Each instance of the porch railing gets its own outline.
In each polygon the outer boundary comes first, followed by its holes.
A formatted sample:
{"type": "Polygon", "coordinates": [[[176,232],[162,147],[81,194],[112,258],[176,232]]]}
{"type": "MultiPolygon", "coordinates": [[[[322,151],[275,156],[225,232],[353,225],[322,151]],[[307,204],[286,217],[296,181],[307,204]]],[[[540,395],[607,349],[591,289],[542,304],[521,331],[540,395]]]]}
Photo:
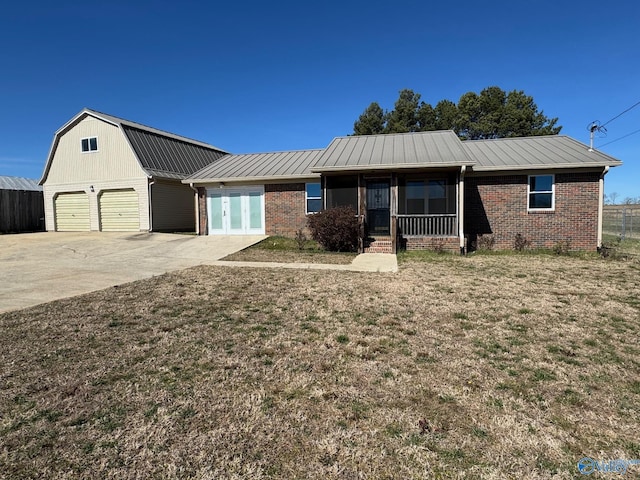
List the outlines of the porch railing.
{"type": "Polygon", "coordinates": [[[397,215],[397,223],[399,232],[403,237],[418,236],[454,236],[458,235],[457,214],[434,214],[432,215],[397,215]]]}

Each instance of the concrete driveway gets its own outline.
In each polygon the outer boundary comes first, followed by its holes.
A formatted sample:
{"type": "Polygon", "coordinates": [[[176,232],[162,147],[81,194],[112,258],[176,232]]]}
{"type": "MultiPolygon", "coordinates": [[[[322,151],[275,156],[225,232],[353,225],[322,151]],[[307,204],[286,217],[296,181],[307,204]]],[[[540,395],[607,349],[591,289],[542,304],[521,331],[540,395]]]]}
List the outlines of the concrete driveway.
{"type": "Polygon", "coordinates": [[[123,233],[83,232],[77,233],[48,232],[30,234],[0,235],[0,312],[19,309],[62,298],[73,296],[164,273],[203,264],[210,264],[229,254],[247,247],[267,237],[265,236],[201,236],[153,233],[123,233]]]}

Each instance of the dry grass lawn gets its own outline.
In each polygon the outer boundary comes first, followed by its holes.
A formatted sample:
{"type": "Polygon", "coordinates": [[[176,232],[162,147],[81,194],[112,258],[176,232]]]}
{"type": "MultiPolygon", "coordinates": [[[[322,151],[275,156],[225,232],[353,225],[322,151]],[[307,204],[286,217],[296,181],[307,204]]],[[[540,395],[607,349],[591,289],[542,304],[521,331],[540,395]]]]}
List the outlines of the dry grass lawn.
{"type": "MultiPolygon", "coordinates": [[[[576,461],[586,456],[604,460],[640,458],[638,430],[640,406],[640,267],[638,263],[537,255],[430,256],[420,262],[407,255],[398,274],[366,274],[326,271],[200,267],[0,316],[0,478],[145,478],[250,479],[577,478],[576,461]]],[[[629,466],[629,477],[640,476],[640,465],[629,466]]]]}
{"type": "Polygon", "coordinates": [[[336,252],[332,252],[324,251],[314,240],[306,240],[299,247],[294,239],[283,237],[272,236],[259,243],[240,251],[227,256],[222,260],[231,261],[294,263],[350,264],[356,256],[356,253],[336,252]]]}

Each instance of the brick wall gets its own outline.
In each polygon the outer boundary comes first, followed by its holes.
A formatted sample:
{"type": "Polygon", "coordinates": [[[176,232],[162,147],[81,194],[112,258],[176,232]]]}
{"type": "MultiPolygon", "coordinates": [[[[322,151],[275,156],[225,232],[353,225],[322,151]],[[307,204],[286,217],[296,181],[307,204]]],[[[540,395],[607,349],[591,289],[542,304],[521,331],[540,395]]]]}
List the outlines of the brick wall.
{"type": "Polygon", "coordinates": [[[555,210],[550,212],[527,212],[527,175],[470,176],[465,179],[465,233],[472,239],[479,234],[491,234],[495,237],[495,249],[513,249],[515,235],[519,233],[529,240],[533,248],[550,248],[560,241],[569,240],[572,249],[595,250],[597,246],[597,220],[599,196],[599,173],[568,173],[555,175],[555,210]]]}
{"type": "Polygon", "coordinates": [[[439,250],[441,249],[448,252],[456,253],[460,253],[459,241],[459,237],[408,237],[400,240],[401,244],[400,247],[409,251],[412,250],[439,250]]]}
{"type": "Polygon", "coordinates": [[[288,184],[269,184],[265,185],[265,223],[267,235],[279,235],[292,238],[295,237],[297,229],[303,229],[308,234],[307,226],[306,209],[305,183],[292,183],[288,184]]]}

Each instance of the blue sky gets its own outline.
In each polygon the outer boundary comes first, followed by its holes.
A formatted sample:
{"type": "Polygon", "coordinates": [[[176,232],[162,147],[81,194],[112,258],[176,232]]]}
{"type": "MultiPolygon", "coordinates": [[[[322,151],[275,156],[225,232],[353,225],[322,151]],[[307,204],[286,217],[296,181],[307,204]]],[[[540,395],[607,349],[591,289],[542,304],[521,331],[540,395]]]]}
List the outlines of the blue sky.
{"type": "MultiPolygon", "coordinates": [[[[0,174],[40,178],[55,131],[86,106],[90,108],[204,141],[235,153],[326,147],[333,137],[352,133],[353,123],[372,100],[391,110],[401,88],[411,88],[434,106],[442,98],[456,102],[463,93],[495,85],[505,90],[524,90],[549,117],[558,117],[563,133],[588,144],[588,124],[595,119],[605,123],[640,100],[640,4],[635,0],[610,2],[582,1],[495,2],[359,1],[201,1],[120,1],[98,2],[28,1],[4,4],[0,18],[0,174]]],[[[640,128],[640,105],[607,125],[607,138],[596,138],[595,146],[626,163],[606,175],[606,192],[618,192],[619,198],[640,196],[640,133],[614,141],[640,128]]]]}

